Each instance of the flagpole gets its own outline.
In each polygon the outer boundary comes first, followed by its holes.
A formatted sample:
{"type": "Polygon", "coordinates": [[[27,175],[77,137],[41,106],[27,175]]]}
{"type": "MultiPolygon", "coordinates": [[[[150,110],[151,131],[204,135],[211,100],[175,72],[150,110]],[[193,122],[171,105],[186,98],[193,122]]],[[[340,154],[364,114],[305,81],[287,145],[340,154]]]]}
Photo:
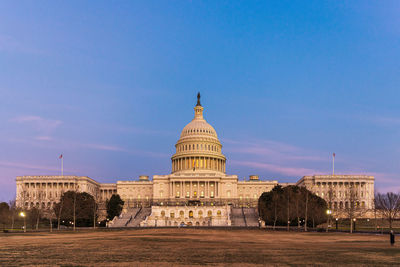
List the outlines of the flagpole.
{"type": "Polygon", "coordinates": [[[335,153],[333,153],[333,175],[332,173],[333,177],[335,175],[334,172],[334,167],[335,157],[335,153]]]}
{"type": "Polygon", "coordinates": [[[61,159],[61,173],[63,177],[63,156],[61,159]]]}

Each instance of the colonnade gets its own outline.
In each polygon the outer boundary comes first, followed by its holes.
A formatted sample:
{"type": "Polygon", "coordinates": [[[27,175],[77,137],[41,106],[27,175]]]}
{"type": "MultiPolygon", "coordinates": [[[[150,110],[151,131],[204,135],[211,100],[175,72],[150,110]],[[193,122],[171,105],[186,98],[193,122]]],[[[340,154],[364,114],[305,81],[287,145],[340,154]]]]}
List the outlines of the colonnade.
{"type": "Polygon", "coordinates": [[[173,159],[172,166],[173,169],[172,172],[183,170],[199,169],[214,170],[222,172],[226,172],[225,159],[220,159],[213,157],[206,157],[202,156],[200,157],[182,157],[173,159]]]}
{"type": "Polygon", "coordinates": [[[221,184],[216,181],[186,181],[180,180],[182,181],[171,181],[169,190],[170,194],[170,198],[216,198],[220,197],[221,188],[221,184]]]}

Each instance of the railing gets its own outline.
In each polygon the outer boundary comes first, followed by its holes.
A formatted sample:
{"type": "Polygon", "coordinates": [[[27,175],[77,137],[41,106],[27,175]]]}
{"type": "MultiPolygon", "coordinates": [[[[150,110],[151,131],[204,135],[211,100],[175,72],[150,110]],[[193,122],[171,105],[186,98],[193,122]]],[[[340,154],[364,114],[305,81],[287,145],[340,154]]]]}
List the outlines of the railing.
{"type": "Polygon", "coordinates": [[[151,199],[147,200],[139,199],[129,199],[125,201],[125,208],[140,207],[163,206],[222,206],[229,205],[233,207],[257,207],[258,203],[258,199],[221,199],[217,198],[213,199],[207,198],[208,199],[202,198],[169,198],[167,199],[151,199]]]}

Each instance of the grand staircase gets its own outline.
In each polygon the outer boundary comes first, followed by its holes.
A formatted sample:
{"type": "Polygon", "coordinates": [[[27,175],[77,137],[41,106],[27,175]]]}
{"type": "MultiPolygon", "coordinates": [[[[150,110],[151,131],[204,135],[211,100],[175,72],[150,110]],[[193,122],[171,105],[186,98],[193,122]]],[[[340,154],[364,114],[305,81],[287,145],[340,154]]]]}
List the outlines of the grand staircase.
{"type": "Polygon", "coordinates": [[[259,216],[256,208],[246,208],[242,207],[240,208],[236,208],[232,207],[231,214],[231,226],[238,227],[257,227],[259,226],[258,221],[259,216]]]}
{"type": "Polygon", "coordinates": [[[123,227],[127,227],[137,215],[140,211],[141,208],[132,208],[130,209],[129,209],[124,213],[119,216],[120,217],[115,217],[109,227],[116,228],[123,227]]]}
{"type": "Polygon", "coordinates": [[[138,210],[134,217],[127,223],[126,227],[138,227],[140,226],[140,222],[144,221],[148,215],[149,216],[151,213],[151,208],[147,208],[141,207],[142,208],[138,208],[138,210]]]}

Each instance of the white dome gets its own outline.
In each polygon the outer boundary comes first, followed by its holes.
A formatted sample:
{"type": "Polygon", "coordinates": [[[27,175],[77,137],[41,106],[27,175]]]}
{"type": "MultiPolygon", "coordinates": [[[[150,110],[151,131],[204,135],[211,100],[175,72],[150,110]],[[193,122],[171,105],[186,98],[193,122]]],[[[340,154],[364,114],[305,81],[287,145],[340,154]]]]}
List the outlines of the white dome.
{"type": "Polygon", "coordinates": [[[214,128],[203,119],[194,118],[193,120],[184,127],[181,133],[180,138],[195,137],[206,137],[218,139],[217,134],[214,128]]]}
{"type": "Polygon", "coordinates": [[[203,117],[203,108],[200,103],[200,97],[198,94],[198,102],[194,109],[195,113],[193,120],[184,127],[181,133],[180,137],[175,146],[176,148],[176,152],[172,157],[172,172],[183,171],[197,171],[210,170],[214,171],[225,172],[225,165],[226,159],[221,150],[222,146],[218,139],[215,129],[209,124],[206,121],[203,117]]]}

